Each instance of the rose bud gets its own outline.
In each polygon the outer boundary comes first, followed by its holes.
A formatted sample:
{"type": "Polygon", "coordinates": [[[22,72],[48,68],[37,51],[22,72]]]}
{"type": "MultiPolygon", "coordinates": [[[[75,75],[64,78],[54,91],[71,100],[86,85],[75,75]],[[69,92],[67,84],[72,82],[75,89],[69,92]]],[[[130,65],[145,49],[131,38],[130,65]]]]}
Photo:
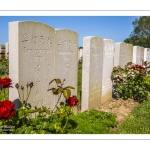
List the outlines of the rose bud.
{"type": "Polygon", "coordinates": [[[18,83],[14,86],[18,89],[19,88],[19,84],[18,83]]]}
{"type": "Polygon", "coordinates": [[[21,89],[24,90],[24,88],[21,84],[21,89]]]}
{"type": "Polygon", "coordinates": [[[32,82],[29,84],[30,88],[34,87],[33,86],[33,82],[32,82]]]}

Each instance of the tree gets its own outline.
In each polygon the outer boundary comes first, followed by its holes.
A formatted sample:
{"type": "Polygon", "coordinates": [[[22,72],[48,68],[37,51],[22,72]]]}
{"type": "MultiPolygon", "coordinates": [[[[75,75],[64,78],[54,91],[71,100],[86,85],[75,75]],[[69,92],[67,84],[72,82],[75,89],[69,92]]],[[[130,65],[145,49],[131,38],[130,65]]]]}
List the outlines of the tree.
{"type": "Polygon", "coordinates": [[[148,48],[150,48],[150,16],[141,16],[141,17],[134,19],[136,20],[132,22],[132,24],[134,28],[133,32],[131,32],[131,35],[130,33],[129,38],[125,39],[124,42],[129,43],[134,45],[143,47],[148,48]]]}

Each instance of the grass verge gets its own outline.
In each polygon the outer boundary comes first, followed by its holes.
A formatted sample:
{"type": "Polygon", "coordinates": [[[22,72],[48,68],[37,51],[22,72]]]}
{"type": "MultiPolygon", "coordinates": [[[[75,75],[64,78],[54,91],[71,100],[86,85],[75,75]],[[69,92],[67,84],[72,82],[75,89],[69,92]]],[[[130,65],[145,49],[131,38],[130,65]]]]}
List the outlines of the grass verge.
{"type": "Polygon", "coordinates": [[[116,120],[116,116],[114,114],[106,112],[104,112],[96,110],[89,110],[91,111],[87,111],[73,115],[70,118],[68,128],[68,133],[73,134],[105,134],[109,133],[111,127],[115,127],[117,124],[116,120]]]}
{"type": "Polygon", "coordinates": [[[139,105],[139,106],[132,111],[132,112],[125,120],[117,129],[117,130],[111,133],[115,134],[149,134],[150,132],[150,120],[149,122],[150,118],[150,98],[148,98],[148,100],[139,105]]]}

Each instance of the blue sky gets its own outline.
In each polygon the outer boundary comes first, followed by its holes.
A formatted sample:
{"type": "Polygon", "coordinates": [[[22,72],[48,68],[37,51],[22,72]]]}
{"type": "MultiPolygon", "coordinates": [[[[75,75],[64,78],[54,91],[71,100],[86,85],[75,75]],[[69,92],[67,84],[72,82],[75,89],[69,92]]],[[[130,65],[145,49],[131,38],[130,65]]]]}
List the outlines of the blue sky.
{"type": "Polygon", "coordinates": [[[123,42],[130,34],[133,30],[133,27],[132,22],[137,18],[139,18],[139,16],[0,16],[0,44],[4,44],[9,41],[8,40],[8,23],[14,21],[26,21],[26,20],[43,22],[44,23],[49,25],[54,28],[63,28],[72,30],[78,33],[79,37],[79,45],[77,46],[83,46],[83,38],[87,36],[98,36],[104,39],[112,39],[115,43],[118,42],[123,42]]]}

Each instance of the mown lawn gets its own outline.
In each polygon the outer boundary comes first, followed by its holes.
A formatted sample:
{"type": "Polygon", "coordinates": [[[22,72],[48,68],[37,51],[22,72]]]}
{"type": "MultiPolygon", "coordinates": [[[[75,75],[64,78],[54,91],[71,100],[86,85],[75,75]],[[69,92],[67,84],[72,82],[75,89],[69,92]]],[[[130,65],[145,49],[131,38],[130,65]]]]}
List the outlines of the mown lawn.
{"type": "Polygon", "coordinates": [[[139,107],[135,108],[132,112],[125,120],[118,129],[114,132],[111,133],[116,134],[150,134],[150,97],[148,100],[139,105],[139,107]]]}

